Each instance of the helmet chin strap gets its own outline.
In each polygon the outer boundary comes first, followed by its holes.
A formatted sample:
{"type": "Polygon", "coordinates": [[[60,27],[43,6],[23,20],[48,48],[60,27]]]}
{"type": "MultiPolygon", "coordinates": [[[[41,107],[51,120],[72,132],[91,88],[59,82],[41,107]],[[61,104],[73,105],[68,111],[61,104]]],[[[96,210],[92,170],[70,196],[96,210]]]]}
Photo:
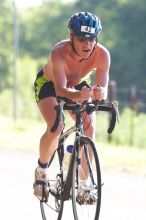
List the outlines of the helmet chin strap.
{"type": "Polygon", "coordinates": [[[73,38],[72,39],[71,44],[74,51],[78,56],[80,56],[77,52],[74,45],[73,38]]]}

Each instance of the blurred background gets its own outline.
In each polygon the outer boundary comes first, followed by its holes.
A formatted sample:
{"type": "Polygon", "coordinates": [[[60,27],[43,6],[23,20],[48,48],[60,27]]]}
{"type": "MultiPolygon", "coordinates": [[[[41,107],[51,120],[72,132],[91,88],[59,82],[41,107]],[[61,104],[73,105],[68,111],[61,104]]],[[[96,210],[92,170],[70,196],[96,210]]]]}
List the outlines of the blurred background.
{"type": "Polygon", "coordinates": [[[38,70],[47,62],[48,56],[53,45],[60,41],[69,37],[69,33],[67,27],[68,20],[71,15],[79,11],[90,11],[99,16],[102,22],[103,29],[99,38],[99,42],[106,46],[109,50],[111,54],[111,60],[112,62],[110,72],[109,95],[110,100],[117,99],[119,103],[121,122],[117,127],[112,137],[107,137],[105,130],[104,124],[106,124],[107,119],[99,117],[100,129],[97,130],[98,141],[105,142],[110,142],[110,144],[135,147],[141,149],[145,149],[146,137],[145,135],[146,131],[145,117],[146,107],[146,64],[145,60],[146,54],[146,47],[145,38],[146,28],[145,24],[146,16],[145,10],[146,6],[145,0],[134,1],[126,0],[110,0],[106,1],[94,0],[90,1],[86,0],[39,0],[33,1],[11,0],[1,0],[0,27],[0,112],[2,128],[6,127],[7,131],[9,130],[8,122],[13,121],[10,127],[15,129],[18,135],[19,131],[23,132],[41,120],[34,98],[33,83],[38,70]],[[29,127],[27,120],[30,120],[29,127]]]}
{"type": "MultiPolygon", "coordinates": [[[[37,108],[34,97],[33,84],[38,70],[47,62],[48,56],[54,44],[69,37],[69,33],[67,27],[69,17],[74,13],[81,11],[90,11],[100,17],[103,28],[99,38],[99,42],[109,49],[111,56],[111,61],[109,91],[109,100],[118,100],[120,113],[120,123],[116,127],[112,135],[108,136],[106,132],[109,120],[109,115],[102,113],[97,113],[96,126],[96,142],[101,146],[99,150],[102,166],[108,170],[115,170],[127,172],[138,175],[146,176],[146,122],[146,43],[145,41],[146,27],[145,23],[146,19],[146,0],[133,1],[129,0],[83,0],[18,0],[1,0],[0,5],[0,104],[0,142],[1,156],[3,150],[19,150],[17,151],[38,155],[39,147],[39,140],[45,129],[45,125],[37,108]]],[[[66,124],[70,124],[70,119],[68,119],[66,124]]],[[[91,79],[95,78],[93,73],[91,79]]],[[[7,158],[7,154],[2,158],[7,158]]]]}

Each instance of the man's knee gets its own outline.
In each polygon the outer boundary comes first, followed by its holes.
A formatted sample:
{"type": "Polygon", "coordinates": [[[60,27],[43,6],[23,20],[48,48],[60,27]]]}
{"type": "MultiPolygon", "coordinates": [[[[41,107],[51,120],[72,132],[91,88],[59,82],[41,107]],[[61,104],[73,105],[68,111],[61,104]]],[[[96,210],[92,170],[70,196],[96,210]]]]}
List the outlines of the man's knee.
{"type": "Polygon", "coordinates": [[[88,124],[90,123],[84,125],[84,130],[85,134],[89,137],[93,137],[94,136],[95,128],[93,123],[88,124]]]}

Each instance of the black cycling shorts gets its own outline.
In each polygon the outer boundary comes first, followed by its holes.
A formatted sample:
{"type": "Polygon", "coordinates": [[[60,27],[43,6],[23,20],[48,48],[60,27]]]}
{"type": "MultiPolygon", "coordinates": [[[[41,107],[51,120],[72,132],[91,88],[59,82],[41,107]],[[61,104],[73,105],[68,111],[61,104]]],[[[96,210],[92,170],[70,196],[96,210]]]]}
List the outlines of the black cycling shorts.
{"type": "MultiPolygon", "coordinates": [[[[34,83],[35,96],[36,102],[38,102],[43,99],[47,97],[56,97],[56,94],[54,84],[53,82],[48,80],[46,76],[45,77],[44,73],[42,68],[38,73],[36,79],[34,83]]],[[[85,86],[89,87],[88,83],[85,81],[82,82],[74,87],[77,90],[81,90],[82,87],[85,86]]]]}

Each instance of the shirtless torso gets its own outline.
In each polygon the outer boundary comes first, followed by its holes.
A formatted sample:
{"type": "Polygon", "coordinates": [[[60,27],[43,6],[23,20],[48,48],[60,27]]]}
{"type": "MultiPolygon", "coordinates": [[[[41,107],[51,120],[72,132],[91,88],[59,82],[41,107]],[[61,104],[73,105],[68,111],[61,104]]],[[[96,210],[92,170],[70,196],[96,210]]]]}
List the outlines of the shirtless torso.
{"type": "Polygon", "coordinates": [[[95,47],[88,44],[88,42],[82,43],[80,47],[80,50],[83,54],[81,58],[75,51],[74,51],[70,40],[67,40],[60,42],[53,48],[48,60],[47,64],[44,67],[44,72],[48,79],[54,82],[56,92],[59,92],[59,88],[72,88],[76,85],[83,81],[95,68],[96,72],[96,80],[95,84],[106,88],[106,87],[108,83],[108,74],[110,62],[108,50],[100,44],[98,43],[95,47]]]}

